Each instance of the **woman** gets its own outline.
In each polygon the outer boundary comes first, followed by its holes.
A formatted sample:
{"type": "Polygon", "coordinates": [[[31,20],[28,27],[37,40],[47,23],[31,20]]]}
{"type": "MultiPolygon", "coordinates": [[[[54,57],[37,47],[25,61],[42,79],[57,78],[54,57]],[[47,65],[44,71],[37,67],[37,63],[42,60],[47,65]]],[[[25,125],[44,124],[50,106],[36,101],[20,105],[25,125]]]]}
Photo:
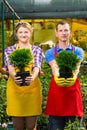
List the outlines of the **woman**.
{"type": "Polygon", "coordinates": [[[31,45],[30,42],[31,35],[33,31],[33,30],[30,24],[26,22],[20,22],[16,25],[15,30],[17,38],[17,43],[12,46],[9,47],[5,49],[5,57],[4,55],[5,62],[5,66],[7,69],[9,73],[9,78],[7,84],[7,114],[12,117],[13,122],[14,130],[24,130],[24,128],[25,126],[27,130],[36,130],[36,124],[37,116],[41,114],[42,95],[41,90],[40,79],[39,81],[38,75],[40,70],[42,59],[42,52],[40,48],[34,45],[31,45]],[[27,48],[31,49],[33,55],[34,63],[30,67],[31,75],[26,78],[26,83],[29,85],[27,86],[23,86],[21,88],[19,84],[22,82],[22,79],[19,80],[19,77],[16,77],[16,71],[14,65],[12,65],[9,61],[9,57],[10,53],[17,49],[21,49],[23,48],[27,48]]]}

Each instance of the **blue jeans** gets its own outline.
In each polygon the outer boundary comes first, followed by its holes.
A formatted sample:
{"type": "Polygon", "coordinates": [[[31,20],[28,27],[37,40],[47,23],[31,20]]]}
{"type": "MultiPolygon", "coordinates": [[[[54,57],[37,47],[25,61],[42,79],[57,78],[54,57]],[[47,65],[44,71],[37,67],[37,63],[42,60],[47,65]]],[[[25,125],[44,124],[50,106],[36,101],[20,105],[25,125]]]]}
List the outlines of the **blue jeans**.
{"type": "MultiPolygon", "coordinates": [[[[69,121],[74,122],[76,118],[77,117],[71,116],[49,116],[48,130],[64,130],[65,124],[66,126],[69,121]]],[[[79,122],[81,119],[81,117],[78,117],[79,122]]]]}

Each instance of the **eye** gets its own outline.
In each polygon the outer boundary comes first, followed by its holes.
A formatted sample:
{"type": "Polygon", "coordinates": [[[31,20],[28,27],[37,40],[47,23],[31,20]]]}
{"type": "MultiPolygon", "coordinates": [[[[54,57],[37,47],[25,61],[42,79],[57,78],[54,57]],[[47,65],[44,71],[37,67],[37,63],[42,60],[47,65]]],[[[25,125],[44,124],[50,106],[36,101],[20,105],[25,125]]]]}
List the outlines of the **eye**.
{"type": "Polygon", "coordinates": [[[20,31],[19,31],[20,34],[24,32],[20,31]]]}
{"type": "Polygon", "coordinates": [[[68,32],[68,30],[66,29],[63,31],[68,32]]]}
{"type": "Polygon", "coordinates": [[[59,30],[59,32],[62,32],[62,30],[59,30]]]}
{"type": "Polygon", "coordinates": [[[25,33],[30,33],[27,31],[25,31],[25,33]]]}

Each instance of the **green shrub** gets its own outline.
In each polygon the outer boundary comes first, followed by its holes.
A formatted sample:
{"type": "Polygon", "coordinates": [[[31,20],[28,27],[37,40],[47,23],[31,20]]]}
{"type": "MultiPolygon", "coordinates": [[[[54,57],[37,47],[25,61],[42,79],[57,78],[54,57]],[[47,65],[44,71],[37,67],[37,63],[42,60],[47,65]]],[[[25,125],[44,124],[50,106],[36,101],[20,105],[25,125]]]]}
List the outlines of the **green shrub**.
{"type": "Polygon", "coordinates": [[[77,68],[77,64],[81,61],[80,60],[77,56],[78,55],[73,54],[75,53],[68,52],[65,50],[63,50],[63,51],[59,53],[58,57],[56,59],[57,64],[59,68],[60,77],[68,78],[73,76],[72,71],[76,69],[77,68]]]}
{"type": "Polygon", "coordinates": [[[32,60],[33,59],[32,54],[30,50],[31,49],[18,49],[14,51],[10,54],[10,55],[9,59],[12,64],[16,67],[19,68],[20,72],[23,72],[25,67],[29,64],[32,60]]]}

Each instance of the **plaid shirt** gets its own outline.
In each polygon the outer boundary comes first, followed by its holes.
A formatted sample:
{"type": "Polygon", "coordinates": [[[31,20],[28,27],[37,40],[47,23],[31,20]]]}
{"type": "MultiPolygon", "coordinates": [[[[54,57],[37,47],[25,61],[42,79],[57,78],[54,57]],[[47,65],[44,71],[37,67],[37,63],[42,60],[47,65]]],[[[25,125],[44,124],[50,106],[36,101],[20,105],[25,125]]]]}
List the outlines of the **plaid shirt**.
{"type": "MultiPolygon", "coordinates": [[[[42,51],[40,47],[33,45],[32,46],[32,50],[34,57],[34,63],[33,67],[36,67],[41,68],[42,58],[42,51]]],[[[8,71],[8,65],[10,64],[9,60],[9,56],[11,52],[13,52],[16,48],[16,44],[14,44],[14,45],[9,47],[5,49],[4,56],[5,66],[8,71]]]]}

